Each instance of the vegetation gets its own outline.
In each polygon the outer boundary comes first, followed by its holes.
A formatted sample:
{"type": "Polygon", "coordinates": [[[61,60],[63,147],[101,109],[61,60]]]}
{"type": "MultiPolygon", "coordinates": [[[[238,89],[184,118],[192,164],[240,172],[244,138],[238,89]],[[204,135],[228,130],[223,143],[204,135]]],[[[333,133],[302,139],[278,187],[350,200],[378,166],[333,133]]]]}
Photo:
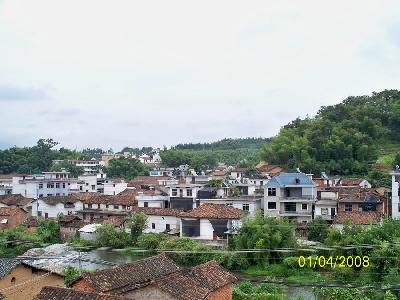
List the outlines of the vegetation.
{"type": "Polygon", "coordinates": [[[64,268],[61,273],[64,277],[64,282],[65,286],[70,287],[72,283],[76,281],[81,275],[81,271],[78,269],[71,266],[68,266],[64,268]]]}
{"type": "Polygon", "coordinates": [[[101,247],[121,248],[125,247],[131,243],[129,234],[123,231],[116,229],[112,224],[105,222],[97,230],[97,244],[101,247]]]}
{"type": "Polygon", "coordinates": [[[265,144],[270,142],[271,138],[254,138],[249,137],[245,138],[237,138],[239,139],[226,138],[216,142],[208,143],[195,143],[179,144],[173,147],[173,149],[178,150],[226,150],[249,149],[258,149],[265,144]]]}
{"type": "Polygon", "coordinates": [[[328,225],[326,221],[319,217],[310,222],[308,225],[309,230],[308,239],[312,241],[323,242],[327,235],[328,225]]]}
{"type": "Polygon", "coordinates": [[[59,243],[60,241],[60,227],[58,222],[54,220],[39,220],[38,225],[37,231],[36,232],[43,242],[52,244],[59,243]]]}
{"type": "Polygon", "coordinates": [[[134,158],[130,159],[122,157],[110,160],[108,165],[105,169],[105,171],[109,177],[113,178],[114,177],[128,179],[132,179],[138,176],[147,174],[147,170],[145,166],[138,160],[134,158]]]}
{"type": "Polygon", "coordinates": [[[69,172],[70,172],[70,176],[76,178],[84,173],[84,169],[82,166],[78,166],[68,163],[68,161],[66,159],[64,162],[58,163],[54,165],[50,168],[50,171],[53,171],[58,172],[63,170],[64,169],[69,172]]]}
{"type": "Polygon", "coordinates": [[[330,174],[353,175],[366,175],[371,166],[377,161],[380,146],[400,140],[400,134],[398,129],[400,125],[400,91],[394,90],[389,90],[378,93],[374,93],[370,96],[349,97],[341,103],[333,106],[322,107],[314,118],[297,119],[283,127],[277,136],[273,138],[271,144],[263,147],[261,154],[263,158],[271,163],[281,164],[293,169],[299,167],[302,171],[317,174],[324,171],[330,174]]]}
{"type": "Polygon", "coordinates": [[[131,238],[133,242],[136,242],[138,238],[142,233],[147,226],[147,219],[148,219],[147,215],[141,212],[137,212],[132,214],[130,218],[127,219],[125,223],[128,229],[130,229],[131,238]]]}
{"type": "Polygon", "coordinates": [[[239,285],[233,289],[233,295],[232,299],[235,300],[284,300],[284,295],[282,290],[279,286],[272,284],[260,283],[262,284],[254,285],[248,281],[241,281],[239,285]]]}

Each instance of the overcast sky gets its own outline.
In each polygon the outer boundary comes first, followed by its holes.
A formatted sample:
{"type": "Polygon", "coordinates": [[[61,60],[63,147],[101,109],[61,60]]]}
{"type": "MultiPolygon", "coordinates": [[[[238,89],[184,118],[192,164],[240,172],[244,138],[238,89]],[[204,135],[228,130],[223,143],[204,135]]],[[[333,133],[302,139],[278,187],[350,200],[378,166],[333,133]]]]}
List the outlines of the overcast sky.
{"type": "Polygon", "coordinates": [[[355,1],[243,1],[201,0],[163,1],[41,0],[0,0],[0,147],[33,145],[39,138],[51,137],[67,148],[99,147],[120,150],[123,146],[159,146],[179,143],[212,141],[227,137],[269,137],[277,134],[281,126],[298,116],[314,115],[320,106],[338,103],[349,95],[362,95],[385,89],[400,88],[400,1],[355,1]]]}

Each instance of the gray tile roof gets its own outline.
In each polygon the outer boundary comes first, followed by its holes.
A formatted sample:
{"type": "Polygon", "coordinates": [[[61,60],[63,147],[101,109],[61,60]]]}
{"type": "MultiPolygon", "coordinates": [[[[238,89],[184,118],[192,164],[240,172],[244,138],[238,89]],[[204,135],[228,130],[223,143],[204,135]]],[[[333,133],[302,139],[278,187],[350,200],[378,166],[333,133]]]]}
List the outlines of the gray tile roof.
{"type": "Polygon", "coordinates": [[[0,278],[2,278],[8,274],[9,274],[12,269],[16,267],[16,266],[21,263],[17,260],[13,259],[0,258],[0,278]]]}
{"type": "Polygon", "coordinates": [[[282,173],[279,175],[274,177],[266,183],[267,188],[268,187],[277,187],[294,186],[298,185],[299,186],[307,186],[314,187],[317,185],[306,175],[307,174],[295,172],[297,173],[282,173]]]}

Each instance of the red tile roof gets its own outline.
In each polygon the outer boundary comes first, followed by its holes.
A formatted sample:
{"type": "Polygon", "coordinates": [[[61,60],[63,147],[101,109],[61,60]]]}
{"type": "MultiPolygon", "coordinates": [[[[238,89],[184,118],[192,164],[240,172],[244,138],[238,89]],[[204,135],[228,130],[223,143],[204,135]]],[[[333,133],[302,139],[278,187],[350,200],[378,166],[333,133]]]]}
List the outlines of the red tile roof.
{"type": "Polygon", "coordinates": [[[196,266],[191,269],[183,269],[175,273],[166,276],[156,281],[156,285],[162,290],[170,294],[176,298],[184,300],[192,300],[207,299],[210,293],[226,285],[231,284],[238,279],[232,274],[219,265],[216,261],[211,261],[206,263],[196,266]]]}
{"type": "Polygon", "coordinates": [[[28,204],[33,200],[29,198],[27,198],[19,194],[9,194],[7,195],[1,195],[0,198],[0,202],[8,206],[16,206],[20,207],[24,206],[28,204]]]}
{"type": "Polygon", "coordinates": [[[88,282],[94,290],[98,292],[119,294],[133,290],[139,287],[146,286],[154,280],[166,275],[173,273],[180,270],[179,266],[164,254],[161,254],[133,262],[132,263],[122,264],[111,268],[93,272],[83,273],[82,278],[88,282]]]}
{"type": "Polygon", "coordinates": [[[180,216],[183,211],[184,210],[169,208],[160,208],[140,207],[136,207],[132,210],[135,212],[142,212],[146,214],[147,215],[168,216],[180,216]]]}
{"type": "Polygon", "coordinates": [[[137,176],[137,177],[133,179],[128,182],[128,186],[134,186],[139,187],[143,185],[154,186],[159,185],[159,181],[162,180],[169,180],[172,178],[168,176],[137,176]]]}
{"type": "Polygon", "coordinates": [[[244,211],[227,205],[219,204],[210,204],[206,203],[201,205],[198,207],[190,211],[181,214],[182,217],[196,218],[217,219],[240,219],[244,211]]]}
{"type": "Polygon", "coordinates": [[[361,212],[356,211],[352,212],[342,212],[336,216],[336,220],[335,223],[339,224],[343,224],[347,221],[351,224],[355,224],[364,225],[378,223],[383,218],[383,214],[381,212],[375,211],[369,211],[361,212]]]}
{"type": "Polygon", "coordinates": [[[360,178],[343,178],[342,180],[341,178],[339,185],[342,186],[357,186],[361,184],[364,179],[360,178]]]}
{"type": "Polygon", "coordinates": [[[111,295],[92,293],[88,292],[78,291],[71,289],[55,287],[44,287],[37,296],[35,296],[34,300],[92,300],[123,300],[134,299],[130,297],[129,298],[111,295]]]}

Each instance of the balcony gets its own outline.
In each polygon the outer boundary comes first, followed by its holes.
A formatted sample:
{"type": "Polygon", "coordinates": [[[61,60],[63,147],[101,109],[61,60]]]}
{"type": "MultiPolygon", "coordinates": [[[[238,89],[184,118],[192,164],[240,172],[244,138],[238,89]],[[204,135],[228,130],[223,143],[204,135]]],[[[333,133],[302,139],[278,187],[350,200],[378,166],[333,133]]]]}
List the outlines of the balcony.
{"type": "Polygon", "coordinates": [[[312,216],[312,212],[310,211],[302,211],[286,210],[281,210],[279,211],[280,215],[285,216],[312,216]]]}
{"type": "Polygon", "coordinates": [[[288,197],[284,197],[280,196],[279,198],[280,202],[313,202],[317,201],[315,200],[317,199],[310,196],[306,196],[288,197]]]}

